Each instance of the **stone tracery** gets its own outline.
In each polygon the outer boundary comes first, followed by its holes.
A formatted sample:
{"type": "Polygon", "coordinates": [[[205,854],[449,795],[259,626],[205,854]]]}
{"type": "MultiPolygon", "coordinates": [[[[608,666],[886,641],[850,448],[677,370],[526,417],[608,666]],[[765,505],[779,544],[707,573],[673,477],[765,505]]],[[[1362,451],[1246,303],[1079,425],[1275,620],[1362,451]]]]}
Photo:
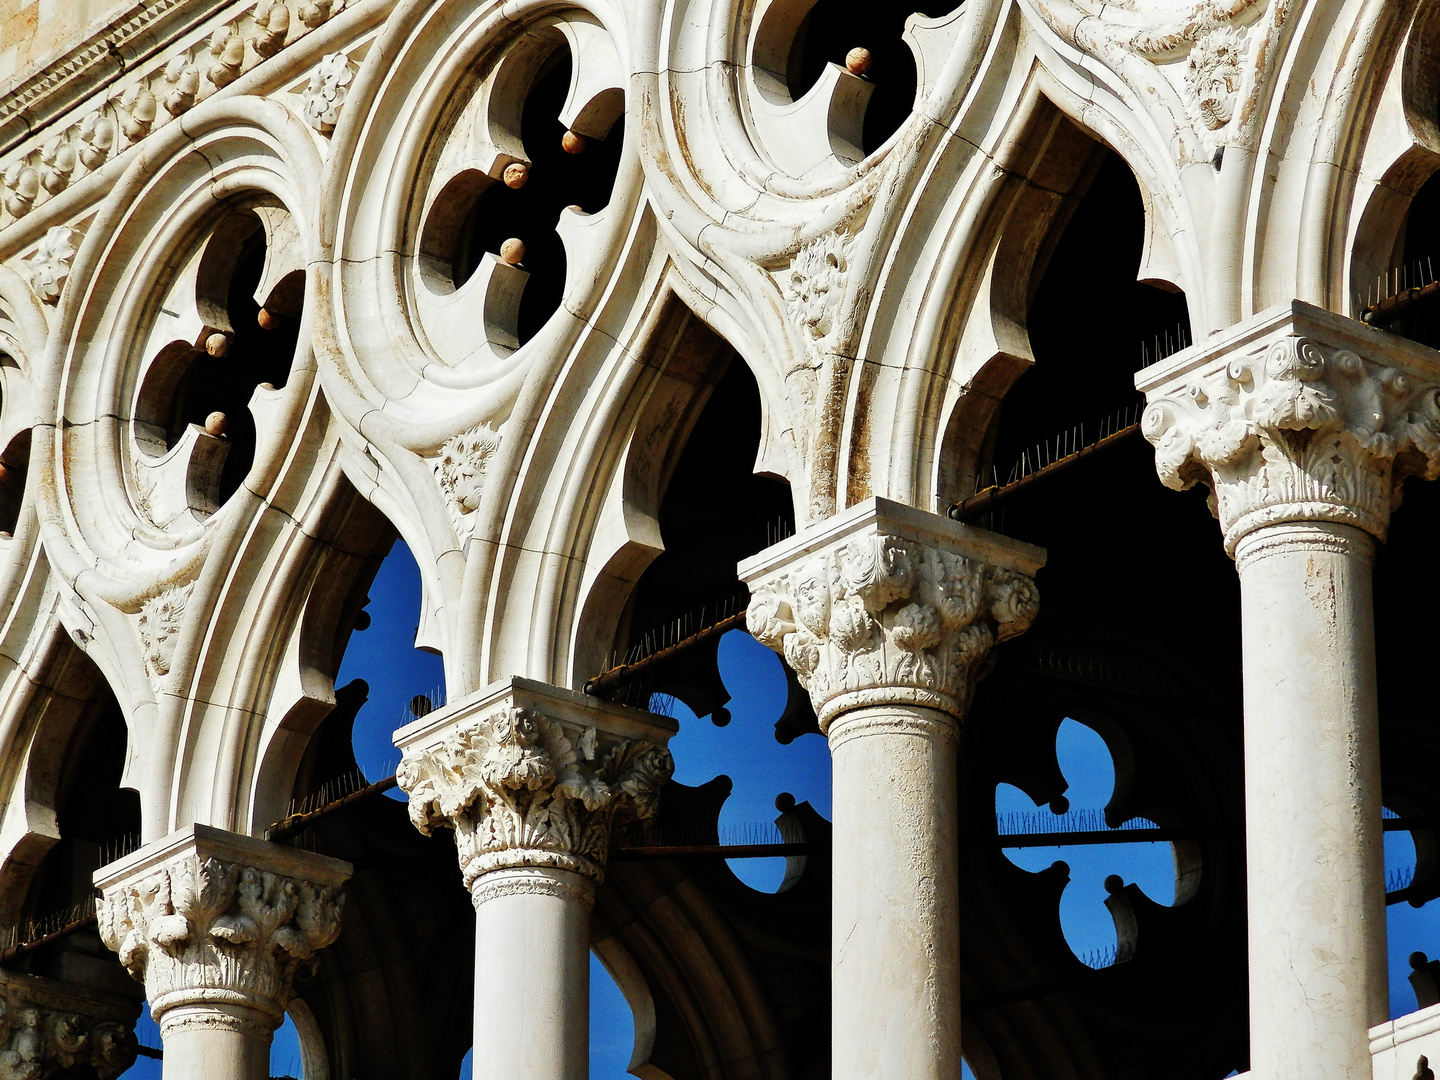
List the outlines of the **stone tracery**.
{"type": "MultiPolygon", "coordinates": [[[[198,819],[258,831],[334,697],[328,656],[347,624],[318,566],[348,541],[335,519],[350,491],[379,507],[422,555],[427,600],[418,637],[443,652],[458,701],[517,672],[565,687],[589,677],[582,662],[617,643],[587,641],[589,611],[621,597],[661,546],[653,503],[710,376],[667,324],[682,307],[727,339],[756,371],[765,406],[762,469],[790,479],[807,536],[874,498],[943,507],[940,425],[954,402],[1005,392],[978,375],[995,355],[1029,362],[991,289],[1042,261],[1040,229],[1021,262],[986,271],[1007,186],[1073,202],[1084,183],[1054,186],[1032,125],[1038,95],[1113,145],[1139,173],[1149,216],[1145,277],[1186,286],[1202,342],[1269,298],[1296,295],[1342,309],[1346,187],[1320,179],[1332,168],[1374,187],[1391,163],[1362,160],[1372,99],[1398,111],[1387,65],[1407,32],[1368,6],[1351,43],[1292,4],[1243,2],[1176,11],[1151,4],[981,3],[910,27],[921,75],[916,109],[879,153],[848,139],[868,94],[864,71],[829,71],[813,98],[779,101],[765,35],[731,4],[674,3],[638,10],[268,0],[253,4],[150,4],[0,105],[4,176],[0,257],[27,280],[40,313],[25,360],[39,418],[25,492],[45,536],[6,505],[5,582],[27,582],[26,617],[6,626],[5,655],[34,665],[2,688],[6,722],[32,707],[15,686],[43,679],[42,636],[63,630],[95,656],[133,721],[131,780],[144,791],[149,841],[198,819]],[[560,217],[567,264],[562,302],[526,343],[513,318],[529,269],[491,258],[467,281],[451,242],[478,191],[537,174],[515,127],[528,85],[562,42],[575,66],[562,117],[569,134],[597,140],[623,113],[628,143],[609,208],[560,217]],[[259,215],[276,256],[263,272],[262,316],[292,321],[304,344],[282,386],[260,379],[228,413],[232,426],[254,416],[258,451],[222,489],[213,482],[239,429],[177,422],[168,377],[202,352],[221,362],[235,332],[177,267],[214,222],[213,206],[259,215]],[[145,33],[156,45],[103,84],[95,66],[145,33]],[[1296,58],[1345,54],[1313,84],[1296,58]],[[1328,99],[1361,102],[1343,115],[1305,111],[1328,99]],[[147,334],[183,306],[184,332],[147,334]]],[[[1254,349],[1229,342],[1222,364],[1155,387],[1146,422],[1166,484],[1212,483],[1227,541],[1247,573],[1262,561],[1252,533],[1297,522],[1317,552],[1358,557],[1369,541],[1341,532],[1316,540],[1314,522],[1383,535],[1400,481],[1440,471],[1440,410],[1430,372],[1306,330],[1254,349]]],[[[756,587],[751,630],[786,657],[848,761],[864,742],[913,739],[943,763],[997,645],[1036,620],[1034,572],[883,531],[800,557],[756,587]]],[[[552,872],[598,880],[616,819],[650,816],[669,761],[654,745],[604,739],[539,711],[490,716],[404,766],[422,827],[458,826],[467,886],[489,876],[484,907],[562,890],[552,872]]],[[[242,873],[233,886],[259,927],[274,882],[242,873]]],[[[992,431],[976,430],[957,473],[978,476],[992,431]]],[[[211,919],[227,949],[251,929],[211,919]]],[[[1406,124],[1386,113],[1386,140],[1406,124]]]]}

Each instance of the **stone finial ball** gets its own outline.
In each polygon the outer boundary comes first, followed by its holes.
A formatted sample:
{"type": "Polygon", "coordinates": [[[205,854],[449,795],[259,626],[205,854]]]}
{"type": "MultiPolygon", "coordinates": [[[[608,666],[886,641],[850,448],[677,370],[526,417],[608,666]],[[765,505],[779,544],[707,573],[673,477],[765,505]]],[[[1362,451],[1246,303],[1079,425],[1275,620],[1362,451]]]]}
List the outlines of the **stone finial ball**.
{"type": "Polygon", "coordinates": [[[525,247],[522,241],[517,238],[509,238],[502,243],[500,249],[500,259],[505,263],[513,266],[521,263],[525,255],[525,247]]]}
{"type": "Polygon", "coordinates": [[[871,65],[871,54],[868,49],[861,47],[854,47],[847,53],[845,62],[847,70],[854,75],[862,76],[867,73],[871,65]]]}
{"type": "Polygon", "coordinates": [[[562,137],[561,144],[564,151],[572,155],[582,153],[586,148],[588,141],[586,137],[575,132],[567,130],[562,137]]]}
{"type": "Polygon", "coordinates": [[[257,322],[260,327],[265,330],[270,330],[275,328],[278,323],[277,317],[267,309],[262,307],[257,315],[257,322]]]}
{"type": "Polygon", "coordinates": [[[213,411],[207,417],[205,423],[205,429],[208,434],[218,437],[224,435],[228,429],[228,419],[225,413],[218,411],[213,411]]]}
{"type": "Polygon", "coordinates": [[[427,715],[434,710],[434,706],[430,698],[424,695],[417,695],[409,701],[409,708],[412,714],[417,718],[421,718],[427,715]]]}
{"type": "Polygon", "coordinates": [[[509,188],[517,190],[524,187],[528,180],[529,174],[529,168],[526,164],[519,162],[512,162],[505,167],[502,174],[503,183],[509,188]]]}
{"type": "Polygon", "coordinates": [[[205,341],[205,351],[211,356],[217,358],[223,357],[228,353],[230,346],[230,339],[223,333],[216,332],[210,335],[205,341]]]}

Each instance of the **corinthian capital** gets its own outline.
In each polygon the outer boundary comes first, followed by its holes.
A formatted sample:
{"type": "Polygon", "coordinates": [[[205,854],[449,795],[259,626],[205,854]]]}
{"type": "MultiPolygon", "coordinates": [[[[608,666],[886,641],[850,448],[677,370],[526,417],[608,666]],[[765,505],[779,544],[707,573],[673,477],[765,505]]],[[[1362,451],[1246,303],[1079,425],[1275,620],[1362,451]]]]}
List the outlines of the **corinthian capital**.
{"type": "Polygon", "coordinates": [[[1383,539],[1404,478],[1415,474],[1432,479],[1440,472],[1440,355],[1423,346],[1297,301],[1261,314],[1141,372],[1135,381],[1149,401],[1141,429],[1156,450],[1156,467],[1164,484],[1179,490],[1200,482],[1209,484],[1230,554],[1243,536],[1261,526],[1284,521],[1320,521],[1350,524],[1383,539]]]}
{"type": "Polygon", "coordinates": [[[593,883],[602,880],[613,829],[624,823],[651,818],[658,812],[660,790],[674,770],[666,743],[677,727],[665,718],[518,677],[493,685],[470,699],[436,711],[396,732],[395,743],[404,753],[396,778],[409,797],[410,819],[424,835],[442,827],[454,829],[465,886],[475,894],[478,880],[489,871],[516,868],[566,869],[593,883]]]}
{"type": "Polygon", "coordinates": [[[95,883],[103,895],[97,911],[100,935],[136,979],[144,982],[152,1014],[165,1032],[175,1022],[270,1029],[280,1024],[297,967],[338,937],[344,898],[341,888],[352,872],[348,863],[195,824],[96,872],[95,883]],[[167,1018],[172,1008],[225,1005],[227,1015],[186,1016],[183,1022],[167,1018]]]}
{"type": "Polygon", "coordinates": [[[738,570],[752,591],[746,625],[758,641],[783,654],[811,696],[823,731],[840,712],[866,705],[904,703],[931,707],[961,719],[993,645],[1024,631],[1038,612],[1039,600],[1033,577],[1045,559],[1040,549],[887,500],[871,499],[745,561],[738,570]]]}
{"type": "Polygon", "coordinates": [[[138,1003],[90,989],[18,972],[0,970],[0,1076],[10,1080],[39,1080],[58,1075],[96,1074],[101,1080],[109,1080],[127,1070],[135,1061],[137,1045],[132,1029],[139,1012],[138,1003]]]}

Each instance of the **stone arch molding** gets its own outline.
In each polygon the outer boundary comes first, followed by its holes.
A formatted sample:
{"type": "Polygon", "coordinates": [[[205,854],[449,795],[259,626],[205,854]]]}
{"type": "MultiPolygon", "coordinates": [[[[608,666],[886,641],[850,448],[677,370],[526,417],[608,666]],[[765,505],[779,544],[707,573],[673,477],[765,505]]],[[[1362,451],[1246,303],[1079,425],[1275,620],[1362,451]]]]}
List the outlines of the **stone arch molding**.
{"type": "MultiPolygon", "coordinates": [[[[343,462],[351,481],[397,525],[421,563],[426,599],[418,643],[443,651],[452,695],[514,670],[548,678],[567,670],[563,648],[599,553],[590,546],[605,500],[575,515],[566,476],[605,490],[630,427],[617,421],[637,364],[645,363],[666,297],[673,294],[745,358],[763,389],[766,436],[756,468],[790,480],[801,521],[822,518],[873,493],[931,506],[953,496],[938,464],[944,428],[987,357],[960,355],[963,338],[989,335],[955,320],[984,289],[1013,185],[1037,165],[1022,152],[1034,115],[1046,101],[1123,154],[1142,181],[1152,239],[1140,275],[1186,288],[1199,324],[1222,322],[1231,297],[1213,295],[1203,215],[1215,180],[1194,181],[1186,170],[1215,171],[1194,125],[1220,139],[1255,108],[1253,86],[1185,110],[1192,96],[1228,85],[1226,72],[1169,78],[1199,46],[1157,11],[1125,9],[1132,23],[1164,21],[1142,74],[1113,41],[1108,56],[1131,78],[1100,81],[1063,4],[970,0],[942,19],[911,18],[906,32],[920,75],[914,112],[886,143],[863,157],[845,137],[864,106],[849,74],[834,66],[802,101],[789,101],[776,73],[805,0],[771,0],[750,10],[731,0],[689,0],[642,10],[597,2],[560,8],[528,0],[480,7],[413,0],[396,7],[354,77],[330,140],[315,346],[327,398],[345,427],[343,462]],[[524,272],[488,256],[471,279],[456,286],[442,239],[474,194],[526,158],[517,135],[520,101],[543,55],[563,46],[577,59],[562,119],[576,130],[623,99],[626,151],[610,205],[595,215],[561,214],[568,264],[563,304],[534,339],[517,349],[511,326],[524,272]],[[543,600],[523,616],[501,594],[519,550],[537,554],[543,600]],[[569,428],[580,418],[618,433],[577,442],[569,428]]],[[[1285,8],[1256,0],[1215,23],[1213,40],[1279,18],[1285,8]]]]}
{"type": "MultiPolygon", "coordinates": [[[[313,216],[321,167],[318,137],[291,111],[272,100],[235,98],[207,101],[156,135],[121,177],[84,231],[35,380],[44,393],[33,434],[32,464],[42,536],[60,594],[60,614],[69,633],[101,668],[126,713],[132,745],[124,784],[140,789],[147,836],[163,833],[178,819],[229,822],[233,806],[177,805],[186,759],[226,724],[225,707],[206,717],[207,686],[226,651],[226,634],[214,628],[222,608],[234,619],[257,584],[233,569],[241,547],[275,515],[298,515],[286,486],[316,482],[314,453],[297,456],[298,445],[324,443],[324,418],[308,352],[301,344],[282,390],[261,383],[248,404],[257,430],[254,461],[239,489],[217,506],[218,437],[191,423],[167,447],[153,394],[173,393],[177,353],[204,347],[217,331],[231,329],[218,309],[228,282],[228,270],[216,271],[216,248],[237,213],[252,214],[265,227],[268,256],[261,289],[285,279],[291,292],[319,252],[313,216]]],[[[243,723],[229,741],[247,742],[243,723]]]]}

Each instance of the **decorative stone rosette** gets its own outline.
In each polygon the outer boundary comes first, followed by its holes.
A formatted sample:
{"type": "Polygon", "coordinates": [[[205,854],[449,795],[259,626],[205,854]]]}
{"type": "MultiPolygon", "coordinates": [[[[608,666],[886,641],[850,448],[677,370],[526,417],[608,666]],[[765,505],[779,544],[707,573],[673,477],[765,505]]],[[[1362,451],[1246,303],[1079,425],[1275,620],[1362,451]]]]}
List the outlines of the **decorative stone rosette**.
{"type": "Polygon", "coordinates": [[[405,754],[397,771],[397,783],[409,796],[410,819],[425,836],[442,826],[454,829],[465,886],[473,891],[477,880],[488,871],[521,866],[569,870],[597,883],[602,881],[611,837],[616,827],[657,815],[661,789],[673,774],[673,759],[665,747],[561,720],[540,711],[505,703],[473,721],[457,724],[439,745],[405,754]]]}
{"type": "Polygon", "coordinates": [[[747,613],[747,629],[761,643],[783,654],[814,702],[823,731],[841,711],[866,705],[904,702],[938,709],[957,717],[963,716],[994,644],[1024,632],[1039,611],[1039,594],[1030,576],[888,533],[865,533],[828,548],[754,589],[747,613]]]}
{"type": "MultiPolygon", "coordinates": [[[[1345,342],[1324,342],[1302,333],[1285,333],[1208,363],[1201,363],[1151,389],[1141,431],[1155,447],[1157,470],[1163,483],[1178,490],[1202,481],[1213,488],[1212,505],[1224,529],[1226,548],[1233,556],[1237,542],[1254,529],[1277,522],[1307,520],[1350,524],[1383,539],[1404,478],[1415,474],[1431,480],[1440,472],[1440,365],[1427,370],[1405,356],[1366,358],[1345,342]]],[[[1401,341],[1354,324],[1377,354],[1401,341]]]]}
{"type": "Polygon", "coordinates": [[[134,1063],[137,1043],[132,1030],[139,1006],[92,991],[32,975],[6,971],[0,973],[0,1078],[7,1080],[40,1080],[76,1069],[89,1069],[102,1080],[120,1075],[134,1063]]]}
{"type": "MultiPolygon", "coordinates": [[[[256,1010],[260,1024],[279,1025],[297,968],[338,937],[344,897],[339,884],[349,872],[327,873],[328,881],[318,882],[218,857],[193,848],[175,853],[158,865],[143,866],[135,875],[103,885],[98,920],[100,935],[134,977],[144,983],[152,1014],[165,1028],[164,1015],[177,1005],[222,1003],[256,1010]]],[[[323,859],[327,865],[346,867],[335,860],[323,859]]]]}

